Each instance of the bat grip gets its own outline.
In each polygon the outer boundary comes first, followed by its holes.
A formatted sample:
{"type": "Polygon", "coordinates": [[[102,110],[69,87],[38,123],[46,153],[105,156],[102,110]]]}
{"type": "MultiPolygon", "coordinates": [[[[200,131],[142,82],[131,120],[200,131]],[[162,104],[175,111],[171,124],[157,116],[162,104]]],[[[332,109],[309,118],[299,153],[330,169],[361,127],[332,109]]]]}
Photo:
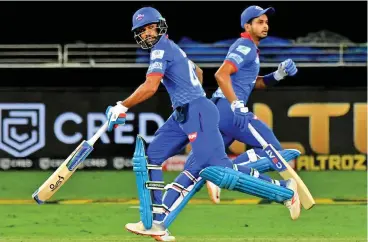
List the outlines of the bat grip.
{"type": "Polygon", "coordinates": [[[94,144],[107,129],[108,125],[108,124],[107,120],[102,127],[87,141],[89,144],[89,145],[93,146],[94,144]]]}
{"type": "Polygon", "coordinates": [[[251,124],[249,121],[248,127],[252,134],[255,138],[261,145],[264,148],[268,145],[266,141],[264,139],[258,132],[251,124]]]}

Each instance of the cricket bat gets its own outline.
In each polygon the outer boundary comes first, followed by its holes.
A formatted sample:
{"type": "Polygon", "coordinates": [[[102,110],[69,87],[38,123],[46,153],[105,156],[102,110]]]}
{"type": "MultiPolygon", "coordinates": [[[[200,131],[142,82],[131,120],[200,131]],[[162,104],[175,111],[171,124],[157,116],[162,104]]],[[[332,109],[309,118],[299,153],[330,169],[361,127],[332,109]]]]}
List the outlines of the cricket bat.
{"type": "Polygon", "coordinates": [[[66,182],[76,170],[80,164],[84,161],[93,150],[93,145],[107,129],[108,123],[106,122],[96,133],[96,134],[87,141],[83,140],[73,152],[69,156],[58,168],[33,194],[32,197],[38,204],[42,204],[54,195],[62,185],[66,183],[66,182]]]}
{"type": "Polygon", "coordinates": [[[315,201],[313,197],[307,187],[302,180],[294,170],[285,160],[280,154],[272,145],[267,143],[249,122],[248,127],[253,135],[262,146],[269,159],[275,164],[277,170],[282,178],[286,180],[290,178],[294,178],[298,186],[298,191],[299,197],[302,205],[306,210],[311,209],[315,205],[315,201]]]}

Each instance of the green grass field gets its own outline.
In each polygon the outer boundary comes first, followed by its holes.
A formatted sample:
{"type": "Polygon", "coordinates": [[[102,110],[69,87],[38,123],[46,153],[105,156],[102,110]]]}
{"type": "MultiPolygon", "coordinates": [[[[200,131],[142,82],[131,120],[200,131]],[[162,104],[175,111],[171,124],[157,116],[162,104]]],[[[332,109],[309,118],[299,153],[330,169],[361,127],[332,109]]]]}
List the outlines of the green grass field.
{"type": "MultiPolygon", "coordinates": [[[[289,216],[289,211],[283,206],[276,204],[243,204],[239,205],[229,204],[233,199],[245,199],[250,197],[237,192],[223,191],[222,196],[224,203],[219,205],[210,204],[205,187],[195,197],[196,201],[202,201],[202,204],[190,203],[179,216],[170,229],[179,241],[214,241],[218,242],[235,241],[367,241],[367,208],[365,202],[367,198],[367,172],[357,172],[327,171],[325,172],[301,172],[300,175],[310,189],[316,199],[328,198],[336,200],[336,204],[318,204],[309,211],[303,210],[300,218],[296,221],[292,221],[289,216]],[[358,203],[349,200],[364,200],[358,203]]],[[[125,199],[122,203],[56,204],[50,204],[38,205],[30,201],[31,195],[47,178],[52,172],[0,172],[0,206],[0,241],[29,241],[36,242],[59,241],[153,241],[152,238],[139,236],[128,233],[124,228],[125,223],[139,221],[137,205],[134,173],[130,172],[96,172],[78,171],[72,177],[55,195],[52,200],[84,199],[101,200],[125,199]],[[31,202],[31,204],[14,204],[16,198],[19,203],[31,202]]],[[[174,172],[169,172],[165,174],[165,181],[170,181],[178,174],[174,172]]],[[[277,177],[276,173],[271,175],[277,177]]]]}

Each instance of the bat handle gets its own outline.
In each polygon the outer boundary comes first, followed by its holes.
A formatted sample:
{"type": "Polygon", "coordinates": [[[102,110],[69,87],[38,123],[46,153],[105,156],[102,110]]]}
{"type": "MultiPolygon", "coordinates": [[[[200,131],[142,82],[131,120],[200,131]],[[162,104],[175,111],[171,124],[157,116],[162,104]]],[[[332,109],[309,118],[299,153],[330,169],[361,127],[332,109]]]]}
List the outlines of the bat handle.
{"type": "Polygon", "coordinates": [[[108,125],[108,124],[107,120],[102,127],[87,141],[89,145],[93,146],[94,144],[107,129],[108,125]]]}
{"type": "Polygon", "coordinates": [[[248,127],[252,134],[255,138],[261,145],[264,148],[268,145],[266,141],[264,139],[258,132],[251,124],[249,121],[248,127]]]}

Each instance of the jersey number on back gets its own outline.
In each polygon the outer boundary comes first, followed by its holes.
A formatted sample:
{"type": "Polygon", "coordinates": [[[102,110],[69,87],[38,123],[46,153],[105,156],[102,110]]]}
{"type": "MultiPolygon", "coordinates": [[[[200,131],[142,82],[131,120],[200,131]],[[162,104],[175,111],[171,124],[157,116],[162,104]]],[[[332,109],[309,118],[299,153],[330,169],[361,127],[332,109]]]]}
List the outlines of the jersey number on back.
{"type": "MultiPolygon", "coordinates": [[[[190,79],[193,86],[197,86],[200,85],[200,82],[197,76],[195,71],[196,67],[195,67],[194,63],[189,60],[188,59],[188,63],[189,73],[190,79]]],[[[185,52],[180,48],[179,49],[180,51],[185,58],[187,58],[187,56],[185,52]]]]}
{"type": "Polygon", "coordinates": [[[196,68],[194,64],[189,60],[188,59],[189,74],[191,82],[193,86],[197,86],[200,85],[200,82],[196,74],[195,70],[196,68]]]}

